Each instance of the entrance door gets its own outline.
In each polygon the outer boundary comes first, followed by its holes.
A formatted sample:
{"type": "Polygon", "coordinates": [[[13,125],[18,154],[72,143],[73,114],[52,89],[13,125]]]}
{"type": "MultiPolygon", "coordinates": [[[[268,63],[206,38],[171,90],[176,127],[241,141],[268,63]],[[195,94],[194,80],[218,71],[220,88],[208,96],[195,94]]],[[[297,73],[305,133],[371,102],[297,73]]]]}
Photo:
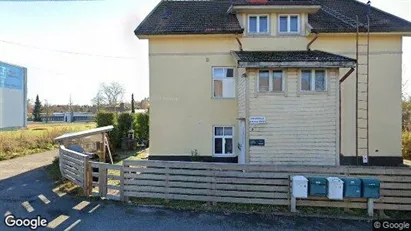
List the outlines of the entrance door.
{"type": "Polygon", "coordinates": [[[238,121],[239,129],[239,135],[238,150],[239,148],[238,163],[241,164],[245,164],[246,160],[246,139],[245,120],[240,120],[238,121]]]}

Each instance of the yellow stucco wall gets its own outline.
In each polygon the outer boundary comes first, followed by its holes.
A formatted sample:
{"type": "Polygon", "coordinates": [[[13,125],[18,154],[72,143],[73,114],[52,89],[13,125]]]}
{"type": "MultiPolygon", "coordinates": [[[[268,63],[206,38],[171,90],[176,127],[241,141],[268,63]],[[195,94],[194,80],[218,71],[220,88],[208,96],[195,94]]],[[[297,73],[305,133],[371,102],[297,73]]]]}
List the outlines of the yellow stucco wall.
{"type": "MultiPolygon", "coordinates": [[[[190,150],[197,149],[200,155],[212,155],[212,125],[237,125],[237,100],[212,99],[212,90],[211,67],[216,66],[236,66],[229,52],[233,50],[240,50],[234,36],[158,36],[149,39],[150,71],[150,96],[151,100],[150,123],[150,155],[190,155],[190,150]]],[[[370,156],[401,156],[401,90],[402,40],[400,35],[373,35],[371,41],[370,80],[370,156]]],[[[355,97],[354,82],[355,77],[353,73],[342,87],[342,107],[343,115],[342,154],[347,155],[355,155],[355,136],[354,117],[355,97]]],[[[280,37],[240,37],[244,50],[305,50],[307,43],[314,37],[286,36],[280,37]]],[[[320,34],[318,39],[311,48],[352,57],[355,57],[355,35],[328,35],[320,34]]],[[[340,73],[340,78],[348,71],[343,69],[340,73]]]]}

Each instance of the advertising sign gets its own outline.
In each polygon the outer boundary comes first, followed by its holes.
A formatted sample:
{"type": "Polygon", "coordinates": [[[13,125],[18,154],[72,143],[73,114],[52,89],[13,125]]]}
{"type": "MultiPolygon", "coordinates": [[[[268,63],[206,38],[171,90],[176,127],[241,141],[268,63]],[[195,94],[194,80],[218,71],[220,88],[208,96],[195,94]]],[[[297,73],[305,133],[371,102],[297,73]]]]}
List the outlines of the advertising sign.
{"type": "Polygon", "coordinates": [[[0,88],[11,89],[23,91],[24,87],[25,68],[15,66],[0,62],[0,88]]]}

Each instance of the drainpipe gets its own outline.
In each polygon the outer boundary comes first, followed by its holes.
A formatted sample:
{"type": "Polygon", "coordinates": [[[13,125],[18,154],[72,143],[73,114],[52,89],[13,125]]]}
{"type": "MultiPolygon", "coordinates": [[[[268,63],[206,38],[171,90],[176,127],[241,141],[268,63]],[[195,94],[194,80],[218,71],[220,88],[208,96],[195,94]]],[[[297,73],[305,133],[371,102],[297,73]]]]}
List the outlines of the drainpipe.
{"type": "Polygon", "coordinates": [[[342,96],[341,87],[342,83],[354,72],[355,68],[352,67],[340,80],[339,83],[339,148],[338,153],[340,157],[341,153],[341,146],[342,136],[342,125],[341,127],[342,117],[341,113],[342,111],[342,104],[341,106],[342,101],[341,94],[342,96]]]}
{"type": "Polygon", "coordinates": [[[243,45],[238,37],[238,36],[237,34],[236,41],[238,42],[240,51],[243,51],[243,45]]]}
{"type": "Polygon", "coordinates": [[[315,37],[307,44],[307,51],[311,51],[311,46],[318,38],[318,34],[319,36],[318,32],[311,32],[314,33],[315,37]]]}

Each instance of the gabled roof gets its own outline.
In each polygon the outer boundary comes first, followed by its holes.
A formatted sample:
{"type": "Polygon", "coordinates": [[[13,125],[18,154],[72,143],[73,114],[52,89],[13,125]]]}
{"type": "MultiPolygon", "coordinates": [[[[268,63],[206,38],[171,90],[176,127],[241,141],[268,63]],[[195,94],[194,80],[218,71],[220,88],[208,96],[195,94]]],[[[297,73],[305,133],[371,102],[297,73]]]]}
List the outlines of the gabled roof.
{"type": "Polygon", "coordinates": [[[262,4],[260,3],[252,3],[248,0],[235,0],[234,2],[233,0],[233,5],[313,5],[314,3],[310,0],[292,0],[294,1],[286,0],[272,0],[262,4]]]}
{"type": "Polygon", "coordinates": [[[302,51],[234,51],[233,54],[237,60],[240,67],[245,67],[249,68],[253,67],[257,68],[268,67],[353,67],[357,61],[354,59],[339,55],[317,50],[308,51],[304,50],[302,51]]]}
{"type": "MultiPolygon", "coordinates": [[[[147,35],[164,35],[187,34],[241,34],[243,31],[235,15],[228,13],[228,9],[233,5],[246,5],[251,4],[245,0],[188,0],[184,1],[178,0],[163,0],[157,6],[146,18],[135,31],[136,36],[147,35]]],[[[356,32],[355,20],[357,14],[359,17],[359,21],[365,24],[368,10],[368,6],[356,0],[269,0],[266,5],[320,5],[321,9],[317,13],[309,15],[309,24],[313,27],[313,31],[323,33],[337,33],[356,32]]],[[[411,22],[385,12],[371,6],[370,12],[371,24],[371,32],[411,32],[411,22]]],[[[364,26],[360,30],[365,31],[364,26]]]]}
{"type": "Polygon", "coordinates": [[[231,5],[231,1],[162,1],[145,19],[135,31],[135,35],[164,35],[168,34],[172,35],[179,34],[229,34],[244,33],[235,15],[226,13],[231,5]]]}

